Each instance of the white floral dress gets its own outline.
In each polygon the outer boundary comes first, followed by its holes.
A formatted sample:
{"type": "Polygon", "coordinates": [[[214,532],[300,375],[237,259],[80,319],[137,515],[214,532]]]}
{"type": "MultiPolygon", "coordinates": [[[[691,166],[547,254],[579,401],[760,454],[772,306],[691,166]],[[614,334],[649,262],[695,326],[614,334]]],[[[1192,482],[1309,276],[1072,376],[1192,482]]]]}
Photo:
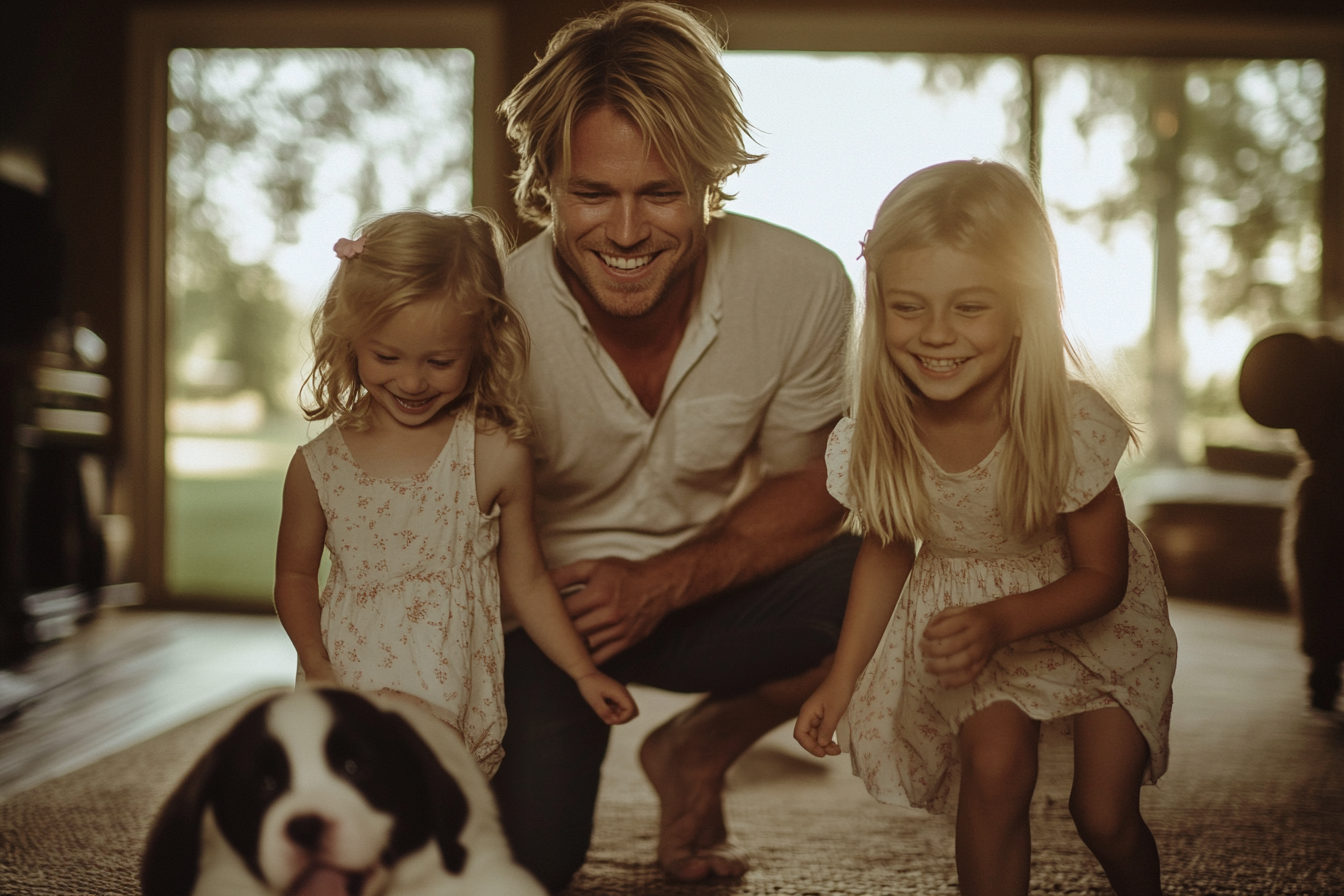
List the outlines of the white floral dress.
{"type": "Polygon", "coordinates": [[[320,599],[323,640],[340,683],[364,692],[397,690],[424,700],[435,715],[459,732],[485,774],[492,776],[503,756],[501,744],[506,722],[503,698],[503,648],[496,548],[499,537],[498,510],[487,516],[478,507],[475,474],[475,421],[468,408],[459,412],[441,453],[426,472],[409,478],[377,479],[359,469],[337,427],[333,425],[302,448],[327,521],[326,545],[333,563],[320,599]]]}
{"type": "MultiPolygon", "coordinates": [[[[1063,576],[1071,567],[1061,519],[1055,536],[1029,545],[1006,533],[995,504],[1003,439],[972,470],[946,474],[921,446],[925,484],[933,504],[932,535],[921,544],[910,575],[875,654],[862,675],[836,735],[869,792],[880,801],[942,812],[954,811],[959,779],[957,733],[967,717],[997,701],[1013,702],[1034,720],[1059,721],[1066,734],[1070,716],[1118,704],[1129,712],[1151,749],[1145,783],[1153,783],[1166,770],[1177,640],[1168,620],[1165,589],[1151,545],[1136,525],[1129,523],[1129,573],[1127,593],[1116,610],[1088,624],[1015,642],[1000,649],[972,684],[946,689],[925,669],[918,643],[931,617],[945,607],[979,604],[1006,595],[1034,590],[1063,576]]],[[[1076,474],[1059,509],[1063,514],[1082,507],[1108,484],[1127,445],[1126,431],[1110,407],[1090,387],[1074,382],[1072,390],[1076,474]]],[[[848,476],[853,420],[845,418],[836,426],[827,444],[828,490],[849,507],[848,476]]]]}

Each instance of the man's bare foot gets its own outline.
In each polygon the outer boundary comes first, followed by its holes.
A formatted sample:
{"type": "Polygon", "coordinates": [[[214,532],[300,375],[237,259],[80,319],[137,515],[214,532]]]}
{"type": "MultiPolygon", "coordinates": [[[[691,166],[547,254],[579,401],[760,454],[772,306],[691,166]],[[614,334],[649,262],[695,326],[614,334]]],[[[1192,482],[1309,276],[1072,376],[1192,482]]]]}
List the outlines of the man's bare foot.
{"type": "Polygon", "coordinates": [[[640,749],[641,764],[659,797],[661,806],[658,858],[660,866],[668,876],[681,881],[694,881],[717,877],[739,877],[747,871],[748,865],[743,854],[729,843],[722,809],[722,795],[725,769],[721,767],[723,759],[682,731],[688,715],[695,712],[694,708],[673,718],[656,729],[646,738],[640,749]]]}

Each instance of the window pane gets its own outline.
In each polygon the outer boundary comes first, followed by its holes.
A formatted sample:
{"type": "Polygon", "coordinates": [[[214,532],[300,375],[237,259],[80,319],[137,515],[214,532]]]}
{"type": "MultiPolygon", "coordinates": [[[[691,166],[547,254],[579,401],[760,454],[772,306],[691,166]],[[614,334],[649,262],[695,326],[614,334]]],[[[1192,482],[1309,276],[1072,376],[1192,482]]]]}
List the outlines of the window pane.
{"type": "Polygon", "coordinates": [[[1313,321],[1319,316],[1319,198],[1324,70],[1315,60],[1161,60],[1046,57],[1037,61],[1042,97],[1042,183],[1059,239],[1071,326],[1101,367],[1123,374],[1116,383],[1132,385],[1123,403],[1146,421],[1146,447],[1152,455],[1168,437],[1184,461],[1201,462],[1206,443],[1266,444],[1276,437],[1253,426],[1241,411],[1234,390],[1240,363],[1256,332],[1272,323],[1313,321]],[[1169,330],[1178,352],[1164,371],[1159,347],[1163,306],[1174,311],[1169,330]],[[1173,267],[1166,285],[1159,267],[1165,254],[1173,267]]]}
{"type": "MultiPolygon", "coordinates": [[[[1206,441],[1276,442],[1279,436],[1253,427],[1235,400],[1235,373],[1254,333],[1272,322],[1315,320],[1318,313],[1320,249],[1318,204],[1325,69],[1314,60],[1166,60],[1057,56],[1037,58],[1042,186],[1059,242],[1066,295],[1066,326],[1129,411],[1144,423],[1146,461],[1165,440],[1184,461],[1200,462],[1206,441]],[[1155,301],[1177,312],[1165,372],[1152,358],[1154,286],[1168,268],[1156,266],[1162,234],[1176,285],[1155,301]]],[[[729,181],[730,210],[771,220],[806,234],[835,250],[861,285],[858,244],[884,194],[908,173],[931,163],[975,156],[1026,166],[1029,119],[1026,76],[1012,56],[732,51],[724,55],[726,67],[742,89],[744,109],[768,158],[729,181]]]]}
{"type": "Polygon", "coordinates": [[[308,361],[306,323],[336,267],[331,245],[370,214],[407,206],[449,211],[470,208],[473,56],[467,50],[177,49],[170,56],[167,283],[168,322],[166,580],[170,594],[270,598],[284,472],[296,447],[327,424],[304,422],[298,411],[298,389],[308,361]]]}
{"type": "Polygon", "coordinates": [[[1027,90],[1021,64],[1009,56],[731,51],[724,54],[725,66],[742,91],[744,112],[766,157],[729,181],[728,191],[739,195],[727,209],[774,222],[809,236],[838,253],[857,285],[863,282],[858,243],[871,224],[881,200],[901,179],[921,167],[955,158],[979,157],[1007,161],[1024,169],[1027,155],[1027,90]]]}

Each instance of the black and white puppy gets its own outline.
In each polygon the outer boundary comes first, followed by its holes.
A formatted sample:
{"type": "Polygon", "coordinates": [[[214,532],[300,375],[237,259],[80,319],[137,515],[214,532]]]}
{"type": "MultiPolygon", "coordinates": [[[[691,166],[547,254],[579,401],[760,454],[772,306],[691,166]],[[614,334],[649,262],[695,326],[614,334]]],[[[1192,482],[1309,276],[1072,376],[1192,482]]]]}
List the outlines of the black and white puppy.
{"type": "Polygon", "coordinates": [[[168,799],[150,833],[141,868],[143,896],[447,896],[459,893],[542,896],[545,890],[512,859],[489,785],[458,736],[438,720],[404,702],[327,687],[303,687],[254,706],[201,758],[168,799]]]}

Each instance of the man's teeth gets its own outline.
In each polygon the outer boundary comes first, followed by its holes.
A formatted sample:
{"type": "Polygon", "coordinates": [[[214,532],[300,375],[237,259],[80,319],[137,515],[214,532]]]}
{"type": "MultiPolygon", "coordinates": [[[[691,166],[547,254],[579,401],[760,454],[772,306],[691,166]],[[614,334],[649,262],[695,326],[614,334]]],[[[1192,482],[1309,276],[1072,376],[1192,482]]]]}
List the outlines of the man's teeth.
{"type": "Polygon", "coordinates": [[[648,255],[636,257],[624,257],[599,254],[604,263],[611,267],[622,270],[633,270],[646,265],[651,262],[653,255],[648,255]]]}
{"type": "Polygon", "coordinates": [[[922,365],[936,372],[947,372],[953,370],[962,363],[962,359],[939,359],[935,358],[921,357],[920,360],[922,365]]]}

